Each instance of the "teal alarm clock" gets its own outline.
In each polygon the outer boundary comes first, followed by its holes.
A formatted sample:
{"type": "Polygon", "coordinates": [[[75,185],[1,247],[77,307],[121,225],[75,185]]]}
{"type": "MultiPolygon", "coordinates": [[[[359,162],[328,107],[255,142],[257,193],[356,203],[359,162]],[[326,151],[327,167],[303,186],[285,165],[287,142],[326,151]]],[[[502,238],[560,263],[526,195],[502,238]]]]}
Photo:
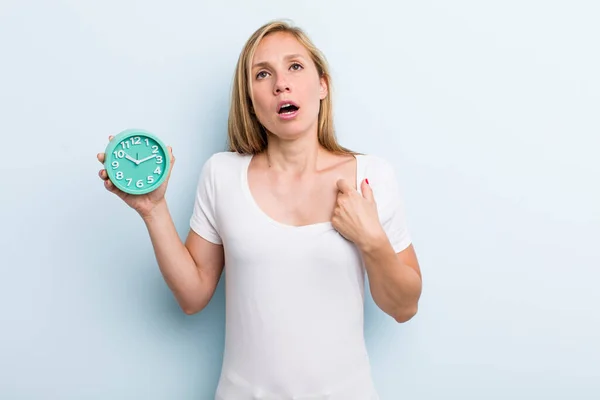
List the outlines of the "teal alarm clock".
{"type": "Polygon", "coordinates": [[[142,129],[127,129],[114,136],[106,148],[104,165],[109,179],[117,188],[128,194],[137,195],[145,194],[156,190],[167,178],[170,167],[170,158],[167,146],[154,134],[142,129]]]}

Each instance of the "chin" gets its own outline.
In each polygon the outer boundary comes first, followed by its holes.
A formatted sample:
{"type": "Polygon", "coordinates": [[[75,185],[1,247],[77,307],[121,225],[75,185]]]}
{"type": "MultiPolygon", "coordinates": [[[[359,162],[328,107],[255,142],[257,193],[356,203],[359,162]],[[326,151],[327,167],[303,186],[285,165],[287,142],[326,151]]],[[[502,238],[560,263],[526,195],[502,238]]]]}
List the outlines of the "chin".
{"type": "Polygon", "coordinates": [[[290,120],[284,121],[279,121],[275,124],[269,127],[268,131],[273,135],[281,139],[290,140],[296,139],[306,135],[310,134],[310,132],[315,131],[318,123],[317,118],[315,118],[315,121],[311,123],[307,123],[298,118],[290,120]]]}
{"type": "Polygon", "coordinates": [[[311,131],[309,127],[293,126],[295,127],[289,126],[283,127],[279,127],[281,126],[273,128],[275,129],[269,131],[271,135],[275,136],[280,139],[287,140],[294,140],[306,135],[311,131]]]}

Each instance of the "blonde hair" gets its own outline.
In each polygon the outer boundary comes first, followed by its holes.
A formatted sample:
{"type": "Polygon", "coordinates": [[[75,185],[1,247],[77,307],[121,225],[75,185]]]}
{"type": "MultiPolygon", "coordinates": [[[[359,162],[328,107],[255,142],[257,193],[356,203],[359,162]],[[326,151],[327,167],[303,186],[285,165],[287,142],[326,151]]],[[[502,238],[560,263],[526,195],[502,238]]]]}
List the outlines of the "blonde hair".
{"type": "Polygon", "coordinates": [[[245,154],[255,154],[264,151],[267,146],[267,132],[253,112],[252,101],[250,95],[250,73],[251,63],[255,52],[260,42],[265,36],[277,32],[291,33],[308,51],[315,65],[320,77],[324,79],[328,88],[328,94],[321,102],[318,117],[318,141],[325,149],[338,154],[358,154],[341,146],[337,141],[334,128],[331,94],[331,78],[328,66],[325,58],[302,29],[282,20],[277,20],[265,24],[254,32],[247,41],[239,57],[236,67],[231,96],[231,102],[228,121],[228,147],[229,151],[245,154]]]}

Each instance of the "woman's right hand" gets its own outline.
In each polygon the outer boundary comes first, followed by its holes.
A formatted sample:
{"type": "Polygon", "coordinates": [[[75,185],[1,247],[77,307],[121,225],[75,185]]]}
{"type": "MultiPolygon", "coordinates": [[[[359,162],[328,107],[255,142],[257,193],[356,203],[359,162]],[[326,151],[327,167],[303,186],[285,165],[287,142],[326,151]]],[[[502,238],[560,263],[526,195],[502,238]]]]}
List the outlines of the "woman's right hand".
{"type": "MultiPolygon", "coordinates": [[[[175,160],[170,146],[167,146],[171,162],[167,177],[160,187],[149,193],[142,195],[134,195],[128,194],[115,187],[108,177],[106,169],[102,168],[99,172],[100,178],[104,181],[104,185],[107,190],[115,194],[123,200],[128,205],[136,211],[143,217],[149,216],[155,208],[158,205],[164,201],[165,194],[170,176],[175,160]]],[[[104,166],[105,157],[105,153],[98,153],[97,156],[98,161],[104,166]]],[[[114,136],[109,136],[109,141],[113,139],[114,136]]]]}

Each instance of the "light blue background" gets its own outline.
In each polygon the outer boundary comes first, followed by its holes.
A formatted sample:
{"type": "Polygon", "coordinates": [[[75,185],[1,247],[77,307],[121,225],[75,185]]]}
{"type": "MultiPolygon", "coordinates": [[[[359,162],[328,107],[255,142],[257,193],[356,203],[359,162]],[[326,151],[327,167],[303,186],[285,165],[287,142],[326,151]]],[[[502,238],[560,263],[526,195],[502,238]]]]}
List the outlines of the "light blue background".
{"type": "Polygon", "coordinates": [[[384,156],[393,161],[405,192],[408,218],[425,279],[420,313],[407,324],[397,324],[368,301],[366,334],[376,382],[383,400],[416,399],[498,400],[515,399],[600,399],[600,245],[600,50],[600,8],[595,1],[327,1],[295,2],[267,1],[5,1],[0,4],[0,115],[2,192],[0,214],[0,399],[210,399],[217,383],[223,344],[224,304],[222,282],[211,304],[200,314],[188,317],[180,311],[159,273],[146,231],[138,215],[102,188],[95,154],[103,150],[109,135],[131,127],[150,129],[172,146],[177,159],[167,197],[179,234],[186,235],[199,169],[209,155],[224,148],[230,84],[239,50],[252,31],[270,19],[286,16],[304,28],[328,57],[333,71],[336,120],[340,141],[351,148],[384,156]]]}

